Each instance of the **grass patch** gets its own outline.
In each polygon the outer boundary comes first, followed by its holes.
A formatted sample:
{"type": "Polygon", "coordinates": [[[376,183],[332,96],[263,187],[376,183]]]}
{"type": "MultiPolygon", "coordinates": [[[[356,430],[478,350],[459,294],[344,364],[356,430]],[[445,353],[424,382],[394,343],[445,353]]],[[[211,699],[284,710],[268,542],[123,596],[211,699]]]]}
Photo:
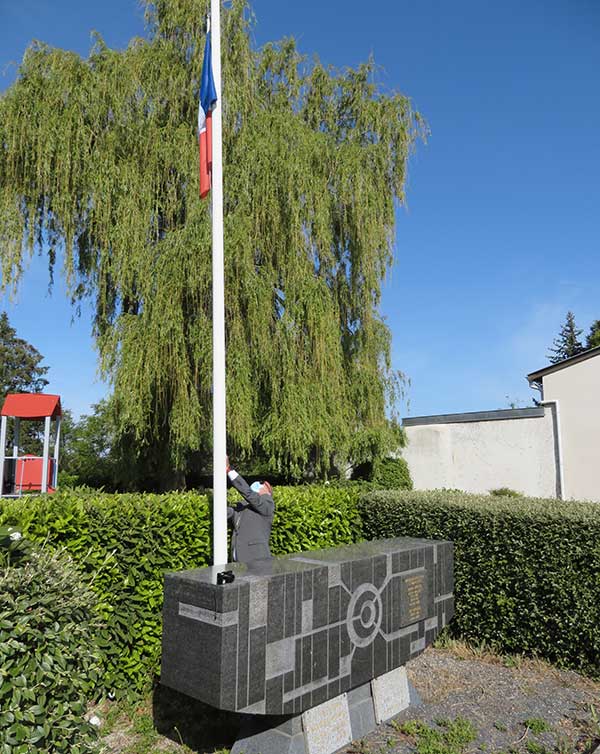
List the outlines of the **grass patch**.
{"type": "Polygon", "coordinates": [[[524,721],[523,725],[530,730],[529,731],[535,735],[540,735],[540,734],[550,730],[551,726],[544,720],[540,718],[530,718],[524,721]]]}
{"type": "Polygon", "coordinates": [[[535,741],[529,740],[531,741],[527,741],[526,746],[527,751],[531,754],[549,754],[548,749],[543,745],[535,741]]]}
{"type": "Polygon", "coordinates": [[[411,720],[398,726],[399,731],[413,740],[418,754],[463,754],[467,748],[477,737],[477,732],[472,723],[464,718],[458,717],[454,720],[436,720],[437,729],[429,726],[421,721],[411,720]]]}

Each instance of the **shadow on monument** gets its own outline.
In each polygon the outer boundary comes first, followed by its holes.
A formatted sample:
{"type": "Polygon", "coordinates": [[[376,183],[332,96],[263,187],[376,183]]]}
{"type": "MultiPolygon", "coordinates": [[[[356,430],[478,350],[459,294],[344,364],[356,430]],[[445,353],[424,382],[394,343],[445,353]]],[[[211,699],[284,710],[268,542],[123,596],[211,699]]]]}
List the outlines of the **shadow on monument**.
{"type": "Polygon", "coordinates": [[[162,735],[179,744],[183,744],[199,754],[212,754],[215,750],[232,748],[238,738],[257,734],[275,727],[289,720],[291,716],[257,716],[220,710],[188,696],[157,683],[153,693],[153,717],[156,730],[162,735]]]}

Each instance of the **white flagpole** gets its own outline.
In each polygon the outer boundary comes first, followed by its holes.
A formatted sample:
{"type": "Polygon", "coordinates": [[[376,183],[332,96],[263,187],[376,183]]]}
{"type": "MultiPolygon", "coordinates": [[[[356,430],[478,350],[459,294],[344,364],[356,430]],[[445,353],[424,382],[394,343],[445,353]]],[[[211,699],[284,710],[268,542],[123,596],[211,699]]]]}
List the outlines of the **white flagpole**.
{"type": "Polygon", "coordinates": [[[213,76],[218,100],[212,111],[212,187],[211,191],[212,211],[212,268],[213,290],[213,495],[213,565],[220,565],[227,562],[226,459],[226,401],[225,376],[224,273],[223,232],[222,137],[221,49],[220,30],[220,0],[211,0],[211,39],[213,76]]]}

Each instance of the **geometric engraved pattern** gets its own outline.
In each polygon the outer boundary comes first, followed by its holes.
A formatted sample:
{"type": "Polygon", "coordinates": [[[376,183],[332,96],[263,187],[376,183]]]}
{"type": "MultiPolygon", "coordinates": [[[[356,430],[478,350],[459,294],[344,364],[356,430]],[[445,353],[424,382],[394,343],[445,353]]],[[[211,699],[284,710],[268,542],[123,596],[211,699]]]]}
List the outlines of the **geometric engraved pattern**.
{"type": "Polygon", "coordinates": [[[244,564],[229,564],[236,576],[233,584],[216,585],[216,573],[224,567],[199,569],[165,575],[161,683],[222,709],[259,714],[298,714],[403,665],[430,644],[453,615],[453,550],[451,542],[400,538],[370,542],[244,564]]]}
{"type": "Polygon", "coordinates": [[[374,640],[381,627],[383,608],[380,593],[373,584],[361,584],[352,595],[349,604],[346,617],[346,627],[352,644],[359,647],[366,647],[374,640]]]}

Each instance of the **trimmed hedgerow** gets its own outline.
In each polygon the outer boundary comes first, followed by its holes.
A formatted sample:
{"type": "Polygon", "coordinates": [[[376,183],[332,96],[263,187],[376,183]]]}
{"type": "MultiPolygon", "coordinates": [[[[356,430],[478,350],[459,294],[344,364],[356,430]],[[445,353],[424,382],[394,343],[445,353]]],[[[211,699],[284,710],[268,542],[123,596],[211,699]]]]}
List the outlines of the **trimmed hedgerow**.
{"type": "Polygon", "coordinates": [[[504,652],[534,654],[596,676],[600,675],[600,505],[542,499],[495,497],[437,490],[425,492],[374,492],[364,496],[359,506],[366,538],[409,536],[453,540],[455,547],[455,588],[456,614],[451,627],[452,635],[476,642],[483,641],[504,652]]]}
{"type": "Polygon", "coordinates": [[[88,700],[94,696],[96,685],[102,674],[101,655],[95,644],[98,619],[96,612],[96,596],[81,579],[70,558],[64,551],[51,552],[44,550],[28,552],[26,560],[0,566],[0,751],[15,754],[26,754],[32,751],[83,753],[94,751],[95,730],[84,718],[88,700]]]}
{"type": "MultiPolygon", "coordinates": [[[[66,548],[97,594],[103,626],[98,630],[97,641],[105,654],[107,664],[101,685],[109,691],[141,690],[158,670],[160,655],[163,576],[164,572],[205,566],[211,558],[210,515],[208,496],[193,492],[158,495],[140,494],[109,494],[87,489],[75,489],[23,500],[1,500],[0,505],[0,523],[13,523],[34,542],[47,541],[50,546],[66,548]]],[[[276,509],[271,544],[274,555],[352,543],[362,537],[357,508],[361,485],[314,485],[302,487],[276,487],[276,509]]],[[[229,494],[233,498],[238,494],[232,489],[229,494]]]]}
{"type": "MultiPolygon", "coordinates": [[[[419,536],[454,540],[456,548],[456,590],[457,612],[452,628],[454,634],[472,640],[483,640],[505,651],[534,653],[590,673],[598,672],[600,655],[600,505],[474,496],[458,492],[372,492],[374,483],[275,488],[276,512],[271,543],[275,555],[357,542],[363,537],[419,536]]],[[[65,548],[94,591],[102,623],[94,636],[106,657],[106,669],[98,680],[99,688],[118,692],[142,689],[159,669],[163,572],[205,566],[211,557],[209,499],[195,492],[158,495],[126,494],[113,495],[78,488],[36,498],[0,501],[0,523],[14,523],[34,542],[47,541],[52,548],[65,548]]]]}

